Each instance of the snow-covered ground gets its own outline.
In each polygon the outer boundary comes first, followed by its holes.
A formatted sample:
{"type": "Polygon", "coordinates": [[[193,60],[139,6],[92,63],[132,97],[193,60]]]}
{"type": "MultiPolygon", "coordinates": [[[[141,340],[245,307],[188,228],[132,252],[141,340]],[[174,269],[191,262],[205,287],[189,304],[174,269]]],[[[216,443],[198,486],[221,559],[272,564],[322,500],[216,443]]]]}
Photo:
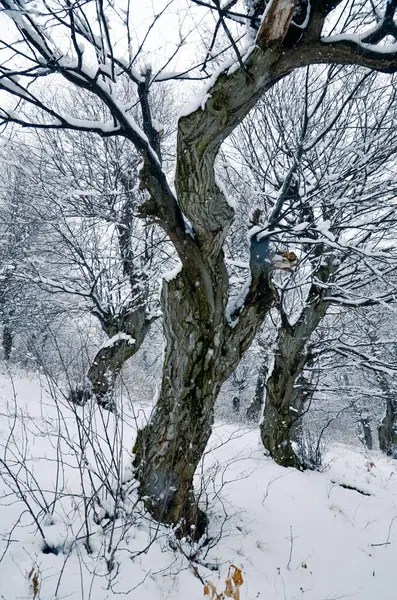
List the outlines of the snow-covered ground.
{"type": "Polygon", "coordinates": [[[136,424],[144,418],[144,412],[126,411],[122,428],[105,412],[78,409],[73,412],[57,390],[46,381],[19,373],[13,377],[2,375],[0,381],[0,472],[6,477],[0,483],[0,599],[7,600],[39,598],[43,600],[128,598],[140,600],[195,600],[203,597],[203,580],[211,580],[221,592],[229,566],[233,564],[242,569],[244,579],[240,600],[335,600],[345,598],[364,600],[395,600],[397,596],[397,463],[375,452],[368,453],[342,445],[332,446],[326,456],[327,469],[323,472],[300,472],[280,468],[262,454],[258,432],[231,425],[217,424],[197,483],[203,487],[202,498],[208,505],[212,543],[199,549],[177,541],[171,531],[151,523],[136,502],[134,482],[123,484],[130,491],[119,507],[123,515],[115,521],[104,518],[114,513],[114,504],[105,486],[98,485],[101,469],[108,477],[109,489],[117,489],[118,465],[121,461],[123,481],[128,482],[130,458],[136,424]],[[82,486],[90,493],[90,476],[98,488],[102,521],[107,525],[106,532],[92,521],[92,505],[85,506],[82,497],[82,486]],[[113,466],[108,449],[111,445],[119,458],[113,466]],[[58,553],[43,553],[43,534],[47,545],[58,553]],[[89,514],[89,530],[84,524],[86,510],[89,514]],[[37,519],[42,531],[38,531],[33,516],[37,519]]]}

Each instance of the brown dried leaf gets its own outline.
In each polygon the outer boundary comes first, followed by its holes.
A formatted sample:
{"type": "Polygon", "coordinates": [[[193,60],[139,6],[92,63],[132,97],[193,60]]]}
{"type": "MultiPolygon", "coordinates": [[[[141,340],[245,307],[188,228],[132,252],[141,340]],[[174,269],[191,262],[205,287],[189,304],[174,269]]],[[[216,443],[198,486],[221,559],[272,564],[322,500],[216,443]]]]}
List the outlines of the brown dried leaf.
{"type": "Polygon", "coordinates": [[[288,251],[284,252],[280,252],[281,256],[282,256],[291,262],[295,262],[297,261],[297,257],[295,253],[292,251],[288,251]]]}
{"type": "Polygon", "coordinates": [[[244,582],[242,575],[242,570],[233,565],[230,566],[234,569],[234,574],[232,575],[232,579],[235,586],[241,586],[244,582]]]}
{"type": "Polygon", "coordinates": [[[35,600],[38,596],[40,587],[39,582],[38,574],[36,573],[34,573],[32,578],[33,592],[33,600],[35,600]]]}

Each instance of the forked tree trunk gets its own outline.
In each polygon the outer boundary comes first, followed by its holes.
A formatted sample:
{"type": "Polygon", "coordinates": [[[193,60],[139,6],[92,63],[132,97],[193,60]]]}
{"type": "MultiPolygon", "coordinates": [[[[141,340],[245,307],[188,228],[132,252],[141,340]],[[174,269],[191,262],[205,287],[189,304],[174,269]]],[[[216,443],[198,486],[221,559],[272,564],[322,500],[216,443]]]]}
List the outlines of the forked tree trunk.
{"type": "Polygon", "coordinates": [[[193,477],[211,434],[214,416],[214,405],[222,384],[232,373],[254,336],[274,300],[272,289],[262,279],[260,311],[253,308],[249,318],[242,320],[233,328],[226,319],[225,313],[228,287],[227,275],[222,258],[212,275],[211,290],[212,302],[208,302],[208,290],[202,289],[203,280],[192,283],[183,271],[174,279],[163,284],[162,302],[166,348],[162,386],[154,414],[146,427],[138,433],[134,450],[141,495],[154,518],[164,523],[178,525],[181,534],[197,538],[205,531],[206,519],[198,507],[198,501],[193,492],[193,477]]]}
{"type": "MultiPolygon", "coordinates": [[[[212,431],[214,404],[222,383],[230,376],[261,326],[274,301],[274,297],[269,278],[270,263],[268,238],[257,239],[258,226],[251,238],[250,261],[251,273],[249,285],[228,322],[226,314],[229,290],[227,272],[222,248],[234,216],[234,212],[216,178],[214,164],[221,144],[227,136],[241,121],[262,93],[286,73],[282,64],[279,71],[273,66],[279,54],[265,53],[258,49],[258,58],[250,58],[257,67],[248,75],[244,69],[220,76],[199,109],[179,119],[175,184],[178,198],[174,195],[165,178],[148,154],[141,175],[142,184],[150,193],[150,198],[141,206],[141,213],[156,219],[163,225],[174,245],[183,266],[177,278],[164,284],[162,296],[164,330],[166,341],[166,351],[161,392],[155,411],[149,423],[138,435],[134,450],[136,474],[140,482],[141,495],[152,515],[164,523],[179,524],[182,532],[197,538],[203,531],[205,522],[193,496],[193,476],[212,431]],[[193,229],[186,227],[185,216],[193,229]]],[[[286,0],[275,16],[271,10],[261,27],[261,43],[266,44],[270,35],[274,49],[280,48],[293,14],[293,0],[286,0]],[[277,20],[277,31],[272,31],[277,20]]]]}
{"type": "MultiPolygon", "coordinates": [[[[294,68],[306,63],[299,53],[289,54],[298,62],[286,61],[282,46],[293,16],[295,4],[292,0],[285,0],[270,4],[266,16],[262,20],[263,7],[258,7],[258,28],[257,45],[249,55],[244,67],[223,71],[192,112],[178,119],[177,158],[175,179],[176,197],[152,152],[144,148],[144,165],[140,173],[142,186],[151,195],[140,208],[140,213],[160,223],[173,243],[183,268],[178,276],[163,286],[162,301],[166,350],[161,391],[156,408],[148,424],[139,434],[134,448],[136,475],[140,482],[141,496],[152,515],[163,523],[179,524],[180,532],[197,538],[202,533],[205,522],[193,497],[193,476],[211,434],[214,404],[222,383],[230,376],[261,326],[274,300],[269,278],[270,263],[269,242],[260,226],[251,232],[250,275],[247,287],[229,321],[226,316],[228,297],[228,281],[222,247],[235,214],[217,181],[214,165],[221,144],[248,113],[262,94],[294,68]]],[[[145,131],[150,140],[150,111],[146,110],[145,131]]]]}
{"type": "Polygon", "coordinates": [[[294,325],[290,325],[285,318],[283,325],[279,328],[274,357],[274,364],[266,383],[266,397],[263,417],[260,429],[263,443],[265,448],[279,465],[286,467],[303,468],[301,462],[293,448],[293,443],[297,437],[305,401],[305,390],[297,385],[309,357],[306,347],[309,339],[325,315],[328,305],[323,299],[324,291],[313,284],[308,296],[307,303],[300,316],[294,325]]]}

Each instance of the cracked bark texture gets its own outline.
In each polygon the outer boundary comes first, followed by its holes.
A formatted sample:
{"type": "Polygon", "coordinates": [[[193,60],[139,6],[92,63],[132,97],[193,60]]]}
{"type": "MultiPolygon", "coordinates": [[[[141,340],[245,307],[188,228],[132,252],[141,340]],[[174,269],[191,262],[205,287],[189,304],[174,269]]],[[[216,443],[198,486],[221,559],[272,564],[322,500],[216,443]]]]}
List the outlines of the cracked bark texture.
{"type": "Polygon", "coordinates": [[[274,300],[273,292],[265,275],[258,284],[261,289],[257,291],[258,307],[252,305],[233,328],[226,319],[226,307],[228,287],[227,275],[221,252],[218,262],[207,275],[210,282],[203,280],[190,281],[185,269],[174,279],[164,284],[162,298],[166,347],[162,387],[155,411],[147,426],[139,432],[134,450],[136,456],[135,461],[143,495],[150,511],[156,519],[168,523],[181,523],[181,532],[194,536],[203,534],[206,521],[193,496],[193,477],[211,434],[214,415],[214,405],[222,384],[231,374],[236,367],[243,353],[247,349],[274,300]],[[210,299],[203,284],[210,286],[210,299]]]}

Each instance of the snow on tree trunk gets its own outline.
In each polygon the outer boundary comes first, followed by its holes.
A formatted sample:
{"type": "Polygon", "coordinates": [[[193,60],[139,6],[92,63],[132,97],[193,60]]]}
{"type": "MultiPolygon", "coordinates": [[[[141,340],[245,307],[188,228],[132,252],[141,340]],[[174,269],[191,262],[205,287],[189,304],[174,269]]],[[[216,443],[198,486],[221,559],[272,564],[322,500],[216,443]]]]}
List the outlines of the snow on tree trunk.
{"type": "Polygon", "coordinates": [[[368,450],[372,450],[373,448],[373,441],[371,428],[370,421],[369,417],[365,416],[364,416],[360,418],[360,422],[362,429],[362,433],[360,436],[360,438],[363,444],[368,450]]]}
{"type": "Polygon", "coordinates": [[[117,334],[101,347],[94,358],[87,375],[90,385],[91,392],[99,404],[105,408],[114,409],[114,391],[115,381],[126,361],[134,355],[137,351],[136,342],[131,336],[124,334],[117,334]]]}
{"type": "MultiPolygon", "coordinates": [[[[306,346],[309,339],[325,315],[328,305],[323,299],[324,290],[313,284],[309,293],[306,305],[295,324],[291,326],[285,318],[278,332],[274,355],[274,364],[266,383],[266,396],[264,412],[262,422],[260,427],[262,440],[266,449],[277,463],[285,467],[289,466],[299,468],[303,466],[293,449],[293,441],[299,441],[298,436],[300,419],[304,408],[305,394],[304,386],[297,385],[309,357],[306,346]]],[[[324,280],[328,277],[329,271],[327,267],[322,267],[323,272],[316,275],[324,280]]]]}
{"type": "Polygon", "coordinates": [[[109,335],[109,339],[103,344],[96,354],[88,370],[87,377],[87,384],[70,391],[69,399],[81,405],[85,403],[91,397],[95,398],[99,405],[108,410],[115,410],[114,388],[116,380],[124,365],[141,347],[153,319],[147,317],[145,303],[139,307],[133,308],[125,314],[118,317],[102,318],[101,323],[103,329],[109,335]]]}
{"type": "Polygon", "coordinates": [[[203,283],[205,278],[192,281],[184,269],[173,279],[163,282],[162,305],[166,346],[162,386],[155,411],[148,425],[139,432],[134,449],[137,472],[141,493],[151,514],[160,521],[171,524],[180,524],[180,533],[200,537],[205,529],[206,519],[198,507],[198,501],[193,494],[193,477],[211,434],[214,415],[214,405],[222,384],[232,373],[255,335],[274,300],[273,291],[266,282],[267,274],[257,284],[260,289],[248,295],[246,303],[253,299],[253,294],[261,294],[260,308],[252,307],[244,317],[233,327],[226,318],[228,279],[222,251],[211,273],[207,272],[209,288],[205,289],[203,283]]]}

